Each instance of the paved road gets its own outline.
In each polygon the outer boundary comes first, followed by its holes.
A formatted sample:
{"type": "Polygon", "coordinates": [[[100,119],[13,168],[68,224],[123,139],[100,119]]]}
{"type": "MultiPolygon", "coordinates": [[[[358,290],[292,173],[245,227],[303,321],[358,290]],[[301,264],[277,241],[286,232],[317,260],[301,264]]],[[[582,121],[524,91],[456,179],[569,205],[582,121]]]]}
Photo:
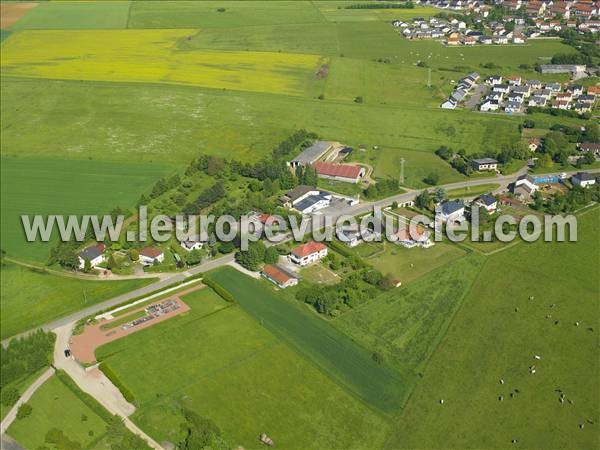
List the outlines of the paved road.
{"type": "Polygon", "coordinates": [[[9,427],[15,419],[18,410],[20,406],[28,401],[39,387],[43,385],[55,372],[54,368],[50,367],[37,379],[30,385],[11,409],[2,421],[0,425],[0,434],[4,434],[9,427]]]}
{"type": "Polygon", "coordinates": [[[106,409],[112,414],[117,415],[122,419],[124,424],[130,431],[139,436],[147,442],[150,447],[159,450],[164,450],[161,446],[132,422],[128,417],[135,411],[135,407],[125,399],[118,388],[97,368],[91,368],[86,370],[81,366],[71,357],[64,356],[64,350],[68,347],[75,321],[61,326],[53,330],[56,335],[56,340],[54,350],[54,364],[56,368],[64,370],[73,380],[78,385],[80,389],[93,397],[106,409]]]}
{"type": "MultiPolygon", "coordinates": [[[[231,263],[234,259],[234,255],[230,254],[208,261],[186,271],[174,274],[154,283],[86,308],[70,315],[43,325],[39,328],[49,331],[67,324],[72,323],[106,309],[165,288],[175,283],[180,282],[191,276],[231,263]]],[[[404,193],[373,202],[364,202],[354,206],[335,209],[331,208],[322,211],[331,216],[333,224],[341,215],[349,215],[356,216],[370,212],[376,207],[384,208],[394,202],[403,203],[414,199],[418,191],[410,190],[404,193]]],[[[465,188],[488,184],[497,184],[505,188],[520,176],[527,173],[527,168],[525,167],[516,173],[509,175],[498,175],[498,176],[458,182],[432,187],[430,189],[442,187],[446,190],[465,188]]],[[[543,174],[536,174],[537,176],[548,175],[558,175],[563,172],[554,172],[543,174]]],[[[585,172],[599,173],[600,169],[589,169],[585,172]]],[[[14,337],[27,335],[35,330],[30,330],[14,337]]],[[[2,345],[6,346],[12,337],[2,341],[2,345]]],[[[289,240],[292,236],[288,236],[283,242],[289,240]]],[[[565,172],[571,174],[579,171],[565,172]]]]}
{"type": "Polygon", "coordinates": [[[2,345],[6,346],[11,339],[18,337],[25,336],[40,328],[46,331],[51,331],[65,325],[76,322],[81,319],[95,314],[101,311],[126,302],[135,298],[150,294],[156,291],[164,289],[176,283],[182,282],[193,275],[216,268],[234,261],[234,254],[229,254],[218,258],[207,261],[184,272],[173,274],[161,280],[102,302],[93,305],[62,318],[53,321],[2,341],[2,345]]]}

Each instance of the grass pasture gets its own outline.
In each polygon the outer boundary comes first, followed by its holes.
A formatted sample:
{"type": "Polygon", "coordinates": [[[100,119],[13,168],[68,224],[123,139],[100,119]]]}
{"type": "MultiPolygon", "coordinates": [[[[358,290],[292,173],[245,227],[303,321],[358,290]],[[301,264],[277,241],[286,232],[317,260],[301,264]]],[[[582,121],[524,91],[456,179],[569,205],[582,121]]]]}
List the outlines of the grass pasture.
{"type": "Polygon", "coordinates": [[[229,89],[299,95],[304,93],[308,82],[316,73],[320,57],[315,55],[203,50],[180,52],[173,51],[176,42],[194,34],[192,30],[26,30],[15,35],[3,45],[2,72],[6,75],[12,75],[55,79],[188,84],[219,89],[229,89]]]}
{"type": "Polygon", "coordinates": [[[368,104],[357,105],[351,101],[320,101],[315,99],[248,92],[237,92],[169,85],[156,85],[28,79],[5,77],[2,81],[2,110],[5,126],[2,143],[3,155],[32,154],[59,157],[88,158],[124,161],[136,160],[185,164],[200,153],[228,155],[240,160],[251,162],[268,153],[270,149],[296,129],[303,128],[317,132],[324,138],[338,140],[356,148],[364,144],[366,151],[355,150],[352,159],[374,165],[376,177],[398,177],[401,156],[406,160],[405,172],[407,185],[421,188],[423,177],[433,171],[439,173],[441,182],[459,181],[464,178],[432,152],[451,140],[456,148],[464,148],[470,152],[500,147],[502,143],[518,137],[518,118],[504,117],[412,107],[397,108],[386,105],[368,104]],[[36,133],[23,133],[23,123],[36,123],[36,133]]]}
{"type": "Polygon", "coordinates": [[[332,323],[363,347],[380,354],[385,362],[405,375],[406,388],[410,393],[418,378],[418,374],[424,369],[429,358],[434,352],[445,333],[454,315],[460,308],[464,297],[478,274],[484,258],[474,253],[456,260],[453,264],[448,264],[409,284],[392,290],[379,296],[367,303],[335,319],[332,323]]]}
{"type": "Polygon", "coordinates": [[[226,2],[214,1],[173,1],[167,2],[145,1],[137,1],[132,3],[128,26],[132,28],[231,28],[251,25],[292,24],[296,23],[303,24],[324,22],[324,19],[312,2],[304,1],[280,1],[276,2],[266,1],[230,1],[226,2]],[[221,7],[225,11],[218,11],[221,7]]]}
{"type": "Polygon", "coordinates": [[[45,435],[51,429],[56,428],[62,430],[68,439],[79,443],[80,448],[89,448],[102,438],[106,431],[106,421],[88,406],[67,386],[55,375],[45,382],[35,393],[28,403],[32,406],[32,413],[29,417],[19,420],[15,420],[8,430],[9,435],[13,437],[25,448],[46,448],[45,435]],[[86,419],[82,420],[83,415],[86,419]]]}
{"type": "Polygon", "coordinates": [[[452,199],[457,198],[462,198],[471,197],[484,194],[489,193],[499,188],[498,184],[491,183],[482,185],[464,188],[454,189],[447,191],[448,197],[452,199]]]}
{"type": "Polygon", "coordinates": [[[2,314],[0,320],[1,338],[4,339],[44,324],[90,305],[119,295],[148,284],[152,279],[113,281],[89,281],[70,277],[53,275],[48,273],[15,265],[7,262],[1,269],[2,314]]]}
{"type": "MultiPolygon", "coordinates": [[[[76,214],[106,214],[116,206],[131,207],[143,192],[150,188],[157,178],[173,170],[173,166],[135,162],[121,163],[101,161],[40,157],[2,157],[1,162],[2,214],[1,229],[2,248],[8,255],[21,260],[28,260],[46,263],[50,249],[59,235],[55,232],[50,242],[43,242],[39,239],[34,242],[27,242],[21,220],[21,215],[76,214]]],[[[52,127],[49,122],[47,130],[52,127]]]]}
{"type": "Polygon", "coordinates": [[[382,254],[378,254],[371,258],[365,260],[379,270],[384,274],[391,274],[404,284],[415,280],[429,272],[454,261],[459,258],[464,256],[466,253],[457,246],[441,242],[427,249],[419,248],[408,249],[390,242],[384,242],[385,250],[382,254]]]}
{"type": "Polygon", "coordinates": [[[522,243],[489,257],[437,351],[432,357],[399,422],[397,430],[387,444],[387,448],[407,447],[434,448],[509,448],[513,439],[518,439],[518,447],[598,448],[598,408],[600,364],[598,358],[597,305],[599,280],[598,270],[600,237],[597,226],[600,209],[578,216],[578,243],[522,243]],[[558,388],[566,395],[565,402],[560,403],[558,388]],[[537,366],[535,375],[527,369],[532,365],[537,366]],[[520,391],[514,398],[509,395],[515,388],[520,391]],[[535,360],[533,355],[541,355],[541,360],[535,360]]]}
{"type": "Polygon", "coordinates": [[[132,419],[158,441],[178,442],[182,437],[180,409],[182,405],[214,421],[221,429],[231,447],[255,448],[258,434],[266,429],[279,448],[317,448],[382,446],[384,437],[388,431],[388,422],[352,396],[269,332],[237,306],[227,304],[210,289],[202,289],[182,298],[191,308],[190,312],[108,344],[97,350],[97,356],[105,361],[134,394],[140,405],[132,419]],[[208,314],[216,305],[220,311],[208,314]]]}
{"type": "Polygon", "coordinates": [[[110,2],[104,1],[42,1],[10,28],[14,30],[33,29],[118,29],[127,27],[128,14],[131,1],[111,0],[110,2]]]}

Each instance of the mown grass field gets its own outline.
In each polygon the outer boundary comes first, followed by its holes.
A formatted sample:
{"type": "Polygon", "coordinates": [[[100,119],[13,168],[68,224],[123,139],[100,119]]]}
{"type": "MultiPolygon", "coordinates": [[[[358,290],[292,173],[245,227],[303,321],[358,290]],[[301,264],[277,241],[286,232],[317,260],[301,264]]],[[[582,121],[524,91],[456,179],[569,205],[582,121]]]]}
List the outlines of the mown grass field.
{"type": "Polygon", "coordinates": [[[16,34],[3,44],[2,74],[55,79],[189,84],[219,89],[245,90],[295,95],[303,94],[307,83],[317,70],[320,56],[314,55],[256,52],[218,51],[201,50],[185,52],[172,52],[176,42],[189,36],[192,30],[27,30],[16,34]]]}
{"type": "Polygon", "coordinates": [[[41,2],[11,27],[11,30],[32,29],[117,29],[126,27],[131,1],[110,0],[110,2],[102,1],[61,1],[41,2]]]}
{"type": "Polygon", "coordinates": [[[489,193],[499,188],[498,184],[491,183],[488,184],[471,187],[449,190],[447,194],[449,198],[464,198],[471,197],[484,194],[489,193]]]}
{"type": "Polygon", "coordinates": [[[370,353],[358,346],[344,335],[304,307],[293,302],[288,302],[276,294],[274,290],[264,281],[258,281],[244,275],[230,267],[215,269],[211,276],[220,284],[227,287],[241,307],[251,315],[265,327],[284,341],[290,344],[314,362],[332,378],[369,404],[387,413],[397,412],[408,393],[403,377],[386,366],[377,364],[370,353]]]}
{"type": "Polygon", "coordinates": [[[96,355],[108,364],[135,396],[139,407],[132,419],[159,442],[166,440],[177,443],[182,437],[180,410],[183,405],[216,422],[231,447],[255,448],[258,434],[265,430],[281,448],[361,448],[382,445],[388,429],[387,421],[335,383],[330,378],[272,334],[238,306],[227,304],[207,288],[182,298],[192,308],[189,312],[99,348],[96,355]]]}
{"type": "Polygon", "coordinates": [[[70,277],[53,275],[45,272],[20,266],[7,262],[1,269],[1,302],[2,314],[0,320],[0,337],[4,339],[19,333],[26,331],[95,303],[114,297],[147,284],[154,279],[111,281],[89,281],[70,277]]]}
{"type": "Polygon", "coordinates": [[[429,272],[437,268],[450,263],[465,255],[465,252],[458,247],[453,245],[441,242],[427,249],[419,248],[408,249],[390,242],[385,242],[385,252],[376,255],[365,260],[384,274],[390,274],[400,281],[404,284],[419,278],[429,272]]]}
{"type": "Polygon", "coordinates": [[[523,243],[489,257],[441,344],[429,363],[398,424],[398,430],[388,442],[386,447],[465,448],[473,447],[508,448],[514,438],[522,448],[598,448],[598,409],[600,365],[598,358],[598,323],[599,251],[600,235],[597,227],[600,209],[578,217],[578,243],[523,243]],[[562,390],[567,399],[561,404],[558,389],[562,390]],[[515,389],[521,391],[514,399],[509,394],[515,389]],[[527,369],[533,365],[537,368],[534,375],[527,369]],[[534,355],[542,356],[536,361],[534,355]]]}
{"type": "MultiPolygon", "coordinates": [[[[39,215],[58,214],[66,216],[72,214],[105,214],[117,206],[126,208],[132,206],[142,193],[149,189],[157,178],[176,169],[168,164],[155,164],[135,162],[119,163],[78,159],[39,157],[13,157],[3,156],[1,162],[1,187],[2,191],[1,226],[1,247],[10,257],[44,263],[48,260],[50,250],[58,238],[58,232],[54,233],[51,242],[27,242],[20,215],[39,215]]],[[[51,133],[52,126],[50,122],[39,137],[42,141],[45,132],[51,133]]],[[[70,148],[76,153],[78,148],[70,148]]]]}
{"type": "Polygon", "coordinates": [[[403,287],[394,289],[375,298],[369,302],[333,320],[334,325],[367,350],[380,353],[386,363],[405,375],[406,388],[411,391],[418,378],[418,374],[425,368],[427,362],[445,333],[454,315],[460,309],[464,297],[476,278],[483,263],[483,257],[472,253],[457,260],[453,263],[439,268],[403,287]]]}
{"type": "Polygon", "coordinates": [[[53,428],[62,430],[69,440],[78,442],[82,448],[88,448],[96,443],[106,432],[106,421],[88,406],[68,387],[55,375],[45,382],[35,393],[28,403],[32,406],[32,413],[29,417],[19,420],[15,420],[8,430],[9,435],[26,448],[34,449],[47,447],[48,443],[45,441],[46,433],[53,428]],[[86,420],[81,420],[84,415],[86,420]]]}

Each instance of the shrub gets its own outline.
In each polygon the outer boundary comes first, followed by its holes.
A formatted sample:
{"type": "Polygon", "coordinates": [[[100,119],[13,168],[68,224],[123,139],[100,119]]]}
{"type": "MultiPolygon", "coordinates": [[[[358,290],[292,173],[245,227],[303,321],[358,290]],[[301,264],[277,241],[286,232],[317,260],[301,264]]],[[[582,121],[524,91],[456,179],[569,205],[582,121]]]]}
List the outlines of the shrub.
{"type": "Polygon", "coordinates": [[[235,301],[233,295],[219,284],[210,278],[206,276],[202,280],[205,285],[211,288],[214,292],[226,301],[232,303],[235,301]]]}
{"type": "Polygon", "coordinates": [[[16,416],[17,419],[20,420],[30,416],[32,412],[32,406],[27,403],[23,403],[18,409],[16,416]]]}

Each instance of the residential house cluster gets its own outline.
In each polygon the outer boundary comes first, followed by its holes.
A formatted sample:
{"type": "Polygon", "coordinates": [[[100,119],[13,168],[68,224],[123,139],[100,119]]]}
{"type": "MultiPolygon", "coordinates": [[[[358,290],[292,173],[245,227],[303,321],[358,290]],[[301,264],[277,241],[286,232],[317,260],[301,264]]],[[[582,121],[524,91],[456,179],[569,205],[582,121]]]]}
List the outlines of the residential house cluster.
{"type": "Polygon", "coordinates": [[[480,76],[476,71],[470,74],[459,80],[454,90],[446,101],[441,104],[441,108],[446,109],[455,109],[460,103],[464,102],[467,97],[473,88],[476,87],[480,76]]]}
{"type": "Polygon", "coordinates": [[[594,87],[587,89],[580,85],[563,85],[557,82],[543,83],[538,80],[522,80],[520,76],[515,75],[503,78],[502,76],[491,76],[485,81],[489,88],[488,92],[481,102],[479,109],[484,112],[493,111],[503,111],[507,113],[524,113],[528,107],[538,107],[571,110],[581,113],[590,112],[594,106],[598,89],[594,87]]]}
{"type": "Polygon", "coordinates": [[[496,44],[522,44],[526,42],[526,38],[523,33],[505,30],[503,25],[497,28],[490,27],[488,35],[479,30],[468,28],[465,22],[456,18],[451,18],[445,19],[433,17],[427,20],[421,17],[417,17],[411,21],[393,20],[392,25],[401,30],[400,33],[405,37],[409,39],[439,39],[449,46],[457,46],[461,45],[470,46],[481,44],[485,45],[496,44]]]}

